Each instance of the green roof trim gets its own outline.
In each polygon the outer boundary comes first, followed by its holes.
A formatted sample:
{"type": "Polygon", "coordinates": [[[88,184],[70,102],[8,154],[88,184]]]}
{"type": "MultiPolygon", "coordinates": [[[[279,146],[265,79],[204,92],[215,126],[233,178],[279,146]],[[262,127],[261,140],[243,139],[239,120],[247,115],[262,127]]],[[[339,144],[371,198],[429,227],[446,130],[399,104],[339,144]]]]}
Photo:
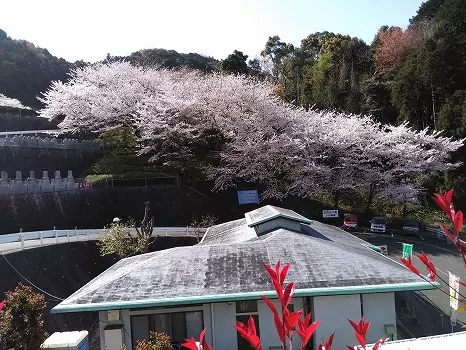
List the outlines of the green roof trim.
{"type": "Polygon", "coordinates": [[[379,253],[382,253],[382,251],[380,247],[370,244],[361,244],[367,248],[371,249],[379,253]]]}
{"type": "MultiPolygon", "coordinates": [[[[138,300],[134,301],[123,301],[81,304],[64,305],[60,304],[52,309],[51,313],[79,312],[113,310],[135,308],[142,308],[166,306],[187,305],[203,303],[209,303],[245,300],[260,300],[262,295],[271,298],[276,298],[276,291],[259,291],[254,292],[223,294],[171,298],[138,300]]],[[[414,282],[410,283],[400,283],[375,285],[353,286],[322,288],[318,288],[296,289],[293,297],[316,296],[325,296],[340,295],[361,294],[380,293],[404,291],[427,290],[434,289],[437,283],[433,285],[428,282],[414,282]]]]}

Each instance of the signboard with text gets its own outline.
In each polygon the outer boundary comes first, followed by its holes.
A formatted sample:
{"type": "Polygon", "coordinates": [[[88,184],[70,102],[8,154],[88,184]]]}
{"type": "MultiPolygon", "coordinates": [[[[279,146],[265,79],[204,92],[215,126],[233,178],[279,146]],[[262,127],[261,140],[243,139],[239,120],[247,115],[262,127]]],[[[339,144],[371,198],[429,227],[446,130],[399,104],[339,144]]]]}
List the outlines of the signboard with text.
{"type": "Polygon", "coordinates": [[[405,260],[406,259],[412,258],[413,246],[413,244],[410,244],[402,243],[402,256],[405,260]]]}
{"type": "Polygon", "coordinates": [[[323,218],[337,218],[339,217],[339,213],[338,210],[323,210],[323,218]]]}
{"type": "Polygon", "coordinates": [[[244,190],[242,191],[237,191],[238,199],[238,203],[241,204],[255,204],[259,203],[259,198],[257,190],[244,190]]]}

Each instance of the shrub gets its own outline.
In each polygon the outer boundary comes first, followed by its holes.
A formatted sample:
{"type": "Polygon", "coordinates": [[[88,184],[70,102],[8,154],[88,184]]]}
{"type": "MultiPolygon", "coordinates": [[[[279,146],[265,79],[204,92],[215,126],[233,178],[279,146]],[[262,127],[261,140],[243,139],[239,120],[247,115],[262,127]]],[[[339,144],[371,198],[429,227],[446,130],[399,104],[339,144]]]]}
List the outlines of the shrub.
{"type": "Polygon", "coordinates": [[[136,346],[136,350],[172,350],[170,339],[168,335],[164,333],[150,332],[150,336],[148,340],[139,341],[136,346]]]}
{"type": "Polygon", "coordinates": [[[39,349],[41,344],[44,342],[48,335],[44,327],[44,310],[46,305],[43,294],[34,293],[31,287],[20,284],[16,288],[6,293],[5,302],[5,306],[0,314],[0,336],[4,345],[17,350],[28,350],[39,349]]]}

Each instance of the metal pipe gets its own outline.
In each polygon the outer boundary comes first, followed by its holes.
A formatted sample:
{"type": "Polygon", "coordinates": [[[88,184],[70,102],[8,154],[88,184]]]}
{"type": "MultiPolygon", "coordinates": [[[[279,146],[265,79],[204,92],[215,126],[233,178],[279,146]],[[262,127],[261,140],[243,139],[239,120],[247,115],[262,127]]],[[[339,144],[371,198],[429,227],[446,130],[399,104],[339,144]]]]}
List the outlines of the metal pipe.
{"type": "Polygon", "coordinates": [[[212,345],[214,349],[216,348],[215,339],[215,332],[214,315],[214,303],[210,303],[211,315],[211,320],[212,338],[212,345]]]}

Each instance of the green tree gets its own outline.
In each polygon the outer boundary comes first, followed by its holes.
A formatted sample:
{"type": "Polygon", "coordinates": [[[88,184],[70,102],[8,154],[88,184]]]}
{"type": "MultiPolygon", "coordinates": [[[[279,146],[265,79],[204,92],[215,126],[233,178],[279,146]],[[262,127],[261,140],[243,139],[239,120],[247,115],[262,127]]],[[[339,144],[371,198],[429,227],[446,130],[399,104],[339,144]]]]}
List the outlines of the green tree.
{"type": "Polygon", "coordinates": [[[336,109],[354,113],[360,113],[362,109],[362,105],[361,82],[364,76],[370,72],[371,62],[370,48],[361,40],[347,36],[337,35],[332,36],[326,35],[327,41],[323,43],[320,49],[320,53],[316,63],[312,68],[311,88],[313,101],[318,108],[325,108],[336,109]]]}
{"type": "Polygon", "coordinates": [[[183,54],[173,50],[157,49],[144,49],[139,51],[135,52],[128,56],[119,58],[113,57],[114,60],[123,59],[127,60],[132,63],[137,65],[153,67],[171,68],[169,69],[186,67],[187,68],[200,70],[206,72],[210,72],[218,70],[219,62],[213,58],[204,56],[196,53],[183,54]]]}
{"type": "Polygon", "coordinates": [[[34,350],[39,349],[41,344],[44,342],[48,335],[44,327],[44,310],[46,305],[44,295],[35,293],[31,288],[20,283],[16,288],[6,293],[5,301],[5,305],[0,315],[0,337],[3,344],[8,348],[13,348],[19,350],[34,350]]]}
{"type": "Polygon", "coordinates": [[[227,73],[234,74],[247,74],[249,71],[248,66],[246,62],[248,56],[243,54],[243,52],[237,50],[233,50],[235,51],[222,61],[221,65],[222,71],[227,73]]]}
{"type": "Polygon", "coordinates": [[[443,6],[446,0],[429,0],[424,2],[423,2],[418,10],[416,15],[410,19],[410,24],[415,24],[420,23],[434,19],[437,14],[442,6],[443,6]]]}
{"type": "Polygon", "coordinates": [[[369,75],[361,80],[362,107],[362,113],[373,116],[378,121],[385,124],[397,124],[398,109],[392,104],[391,97],[391,87],[389,82],[377,75],[369,75]]]}
{"type": "Polygon", "coordinates": [[[31,43],[24,40],[16,40],[12,39],[2,30],[0,30],[0,92],[12,98],[16,98],[26,105],[35,108],[43,107],[36,98],[41,92],[45,91],[53,80],[59,80],[66,81],[68,78],[67,74],[72,67],[72,64],[63,59],[52,56],[46,49],[42,49],[35,46],[31,43]]]}
{"type": "Polygon", "coordinates": [[[144,217],[138,228],[132,220],[126,223],[114,222],[100,234],[98,245],[102,256],[114,254],[121,258],[143,253],[147,253],[148,251],[153,231],[154,217],[149,218],[149,203],[146,201],[145,206],[144,217]]]}
{"type": "Polygon", "coordinates": [[[446,132],[450,135],[458,138],[466,135],[466,90],[460,90],[451,95],[441,107],[437,123],[437,128],[446,132]]]}
{"type": "Polygon", "coordinates": [[[254,58],[254,59],[248,61],[248,65],[249,71],[250,74],[256,76],[262,76],[262,67],[259,59],[258,58],[254,58]]]}

